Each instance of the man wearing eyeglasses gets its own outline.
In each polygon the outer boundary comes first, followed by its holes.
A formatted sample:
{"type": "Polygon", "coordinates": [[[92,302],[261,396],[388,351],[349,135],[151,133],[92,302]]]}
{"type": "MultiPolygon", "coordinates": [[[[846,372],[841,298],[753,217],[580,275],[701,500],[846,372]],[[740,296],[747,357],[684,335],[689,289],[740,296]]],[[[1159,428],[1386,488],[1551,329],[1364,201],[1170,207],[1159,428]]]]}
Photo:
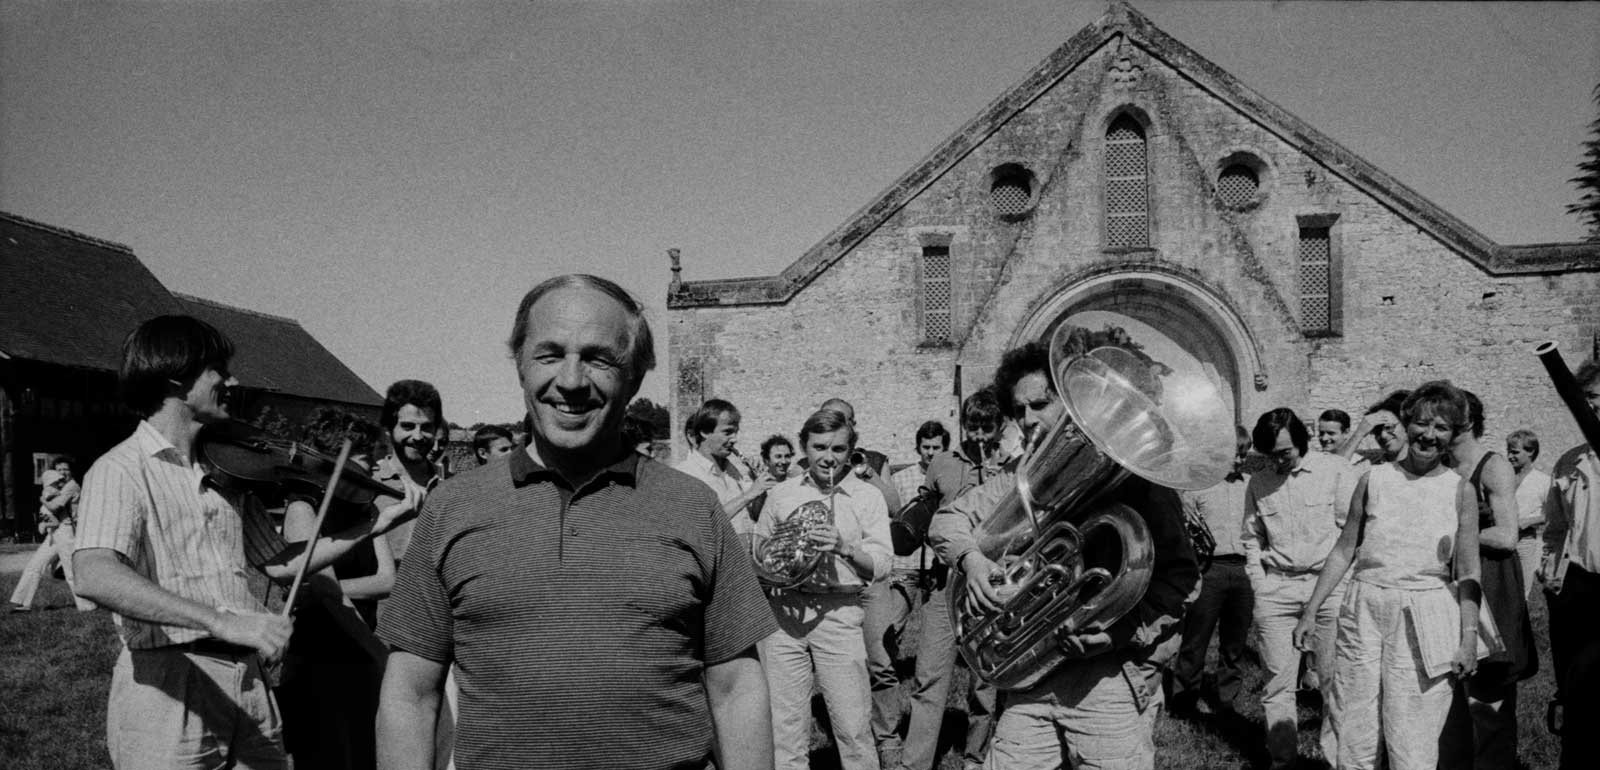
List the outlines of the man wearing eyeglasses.
{"type": "MultiPolygon", "coordinates": [[[[1289,767],[1296,762],[1298,739],[1295,683],[1302,656],[1291,641],[1294,626],[1305,612],[1315,613],[1318,625],[1314,662],[1324,695],[1332,681],[1330,669],[1335,620],[1343,591],[1342,586],[1320,607],[1307,606],[1320,571],[1345,522],[1355,481],[1351,463],[1331,453],[1308,452],[1310,434],[1304,422],[1290,409],[1278,408],[1261,415],[1251,434],[1253,447],[1272,461],[1270,467],[1251,476],[1246,488],[1242,539],[1247,573],[1255,599],[1254,614],[1261,654],[1268,678],[1262,698],[1268,730],[1267,741],[1272,768],[1289,767]]],[[[1332,721],[1324,714],[1320,740],[1325,757],[1336,757],[1332,721]]],[[[1324,696],[1325,709],[1334,703],[1324,696]]]]}

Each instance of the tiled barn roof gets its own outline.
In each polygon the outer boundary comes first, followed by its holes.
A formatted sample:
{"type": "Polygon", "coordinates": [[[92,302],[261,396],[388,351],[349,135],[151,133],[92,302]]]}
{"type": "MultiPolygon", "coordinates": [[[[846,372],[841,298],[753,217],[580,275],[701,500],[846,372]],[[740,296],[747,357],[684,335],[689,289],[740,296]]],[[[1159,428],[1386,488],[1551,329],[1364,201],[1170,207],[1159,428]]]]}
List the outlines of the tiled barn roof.
{"type": "Polygon", "coordinates": [[[382,404],[381,397],[295,321],[170,292],[125,245],[109,242],[0,211],[0,356],[72,367],[115,371],[119,367],[121,342],[141,322],[157,315],[186,313],[204,319],[226,333],[238,347],[232,367],[242,384],[306,398],[366,405],[382,404]]]}
{"type": "Polygon", "coordinates": [[[183,307],[127,247],[0,212],[0,356],[71,366],[116,371],[123,338],[141,322],[155,315],[183,312],[183,307]]]}
{"type": "Polygon", "coordinates": [[[183,294],[175,294],[185,308],[185,312],[212,324],[234,341],[237,350],[230,368],[242,385],[314,399],[369,405],[382,405],[383,398],[293,319],[266,314],[183,294]]]}

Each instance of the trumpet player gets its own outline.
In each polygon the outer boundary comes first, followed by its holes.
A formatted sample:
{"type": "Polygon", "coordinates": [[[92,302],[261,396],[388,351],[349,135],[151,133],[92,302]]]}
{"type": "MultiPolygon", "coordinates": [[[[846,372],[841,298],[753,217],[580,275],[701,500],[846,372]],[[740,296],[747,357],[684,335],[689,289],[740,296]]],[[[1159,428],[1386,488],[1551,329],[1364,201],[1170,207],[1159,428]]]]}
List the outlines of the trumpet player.
{"type": "Polygon", "coordinates": [[[735,449],[742,417],[733,403],[720,399],[709,399],[686,419],[684,433],[692,451],[675,468],[703,482],[715,492],[725,511],[730,517],[736,533],[742,536],[752,532],[753,522],[748,506],[772,488],[774,483],[770,477],[745,464],[735,449]]]}
{"type": "MultiPolygon", "coordinates": [[[[1184,531],[1180,502],[1174,491],[1132,476],[1104,493],[1106,500],[1128,504],[1148,525],[1154,558],[1151,582],[1136,607],[1103,631],[1056,636],[1068,660],[1028,688],[1007,692],[984,767],[993,770],[1048,768],[1154,768],[1153,726],[1162,701],[1161,674],[1180,648],[1180,620],[1198,585],[1199,572],[1193,548],[1184,531]]],[[[1005,473],[986,481],[943,508],[935,515],[929,538],[943,560],[962,573],[953,579],[965,581],[967,612],[978,614],[996,611],[1005,599],[990,578],[1001,568],[980,550],[973,531],[1016,486],[1012,473],[1005,473]]],[[[1051,373],[1047,346],[1036,341],[1005,353],[994,377],[1002,412],[1015,419],[1026,434],[1064,429],[1069,423],[1051,373]]],[[[1119,329],[1083,335],[1082,351],[1114,343],[1142,356],[1119,329]]]]}
{"type": "Polygon", "coordinates": [[[814,682],[823,694],[843,770],[879,770],[870,722],[871,705],[863,627],[863,591],[870,583],[888,578],[892,567],[888,511],[883,495],[853,472],[849,458],[855,447],[855,431],[844,414],[824,408],[807,419],[798,435],[808,472],[777,485],[768,494],[764,513],[754,526],[758,540],[775,538],[781,524],[797,515],[816,516],[819,522],[799,534],[798,550],[822,553],[815,569],[791,589],[768,589],[768,597],[780,629],[759,644],[770,696],[776,769],[796,770],[808,767],[811,695],[814,682]]]}

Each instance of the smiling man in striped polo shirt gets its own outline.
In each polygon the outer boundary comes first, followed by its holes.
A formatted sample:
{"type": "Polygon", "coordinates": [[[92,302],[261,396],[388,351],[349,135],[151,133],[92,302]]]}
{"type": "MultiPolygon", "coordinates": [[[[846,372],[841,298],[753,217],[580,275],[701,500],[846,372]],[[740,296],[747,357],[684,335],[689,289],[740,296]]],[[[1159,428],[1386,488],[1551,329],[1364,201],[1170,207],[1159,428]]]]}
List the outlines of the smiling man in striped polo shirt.
{"type": "Polygon", "coordinates": [[[594,276],[572,275],[550,279],[526,294],[517,313],[510,342],[533,428],[527,450],[452,478],[429,497],[378,633],[393,648],[382,692],[378,732],[380,768],[422,770],[433,767],[433,733],[445,670],[455,664],[460,693],[454,760],[458,770],[564,767],[705,768],[710,760],[728,770],[772,767],[769,701],[755,644],[777,628],[750,561],[712,490],[691,477],[634,452],[620,440],[624,410],[654,363],[653,339],[639,302],[614,283],[594,276]]]}

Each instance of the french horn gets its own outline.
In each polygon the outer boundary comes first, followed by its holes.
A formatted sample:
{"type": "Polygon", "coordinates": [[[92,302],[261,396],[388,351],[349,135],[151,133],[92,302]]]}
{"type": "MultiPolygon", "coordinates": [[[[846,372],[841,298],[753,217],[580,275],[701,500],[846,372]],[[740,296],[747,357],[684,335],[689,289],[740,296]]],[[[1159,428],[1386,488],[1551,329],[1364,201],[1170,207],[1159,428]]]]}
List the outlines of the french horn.
{"type": "MultiPolygon", "coordinates": [[[[812,500],[801,504],[792,514],[775,524],[771,534],[764,538],[758,535],[752,536],[751,550],[758,579],[768,588],[787,589],[799,586],[828,558],[829,553],[820,550],[810,537],[812,532],[835,523],[833,507],[831,501],[812,500]]],[[[820,483],[824,490],[835,489],[852,471],[850,466],[842,465],[828,469],[828,479],[820,483]]]]}
{"type": "Polygon", "coordinates": [[[758,579],[767,586],[779,589],[793,588],[803,583],[822,562],[826,555],[810,539],[810,532],[833,522],[833,512],[826,502],[814,500],[804,503],[787,518],[775,525],[772,534],[766,538],[756,537],[752,549],[758,579]]]}
{"type": "Polygon", "coordinates": [[[1138,604],[1149,585],[1154,557],[1149,528],[1137,510],[1105,499],[1131,473],[1173,490],[1199,490],[1219,482],[1230,469],[1235,448],[1232,414],[1216,385],[1197,367],[1182,371],[1144,360],[1121,347],[1099,347],[1082,354],[1073,351],[1068,336],[1074,327],[1063,326],[1051,337],[1050,366],[1067,418],[1033,442],[1016,472],[1015,487],[974,530],[980,552],[1000,566],[991,578],[1001,599],[998,611],[972,615],[967,608],[965,580],[955,580],[950,608],[958,647],[974,674],[1002,689],[1026,689],[1041,680],[1069,657],[1060,640],[1068,636],[1104,631],[1138,604]]]}

